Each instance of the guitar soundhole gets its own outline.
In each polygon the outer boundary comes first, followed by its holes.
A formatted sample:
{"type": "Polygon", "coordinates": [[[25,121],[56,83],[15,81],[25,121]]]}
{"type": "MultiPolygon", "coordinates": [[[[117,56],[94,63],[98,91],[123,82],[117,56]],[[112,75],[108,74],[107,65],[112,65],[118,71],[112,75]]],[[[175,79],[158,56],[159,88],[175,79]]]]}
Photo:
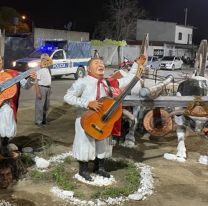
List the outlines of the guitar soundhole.
{"type": "Polygon", "coordinates": [[[98,127],[96,126],[98,125],[92,124],[92,127],[97,131],[102,134],[103,134],[103,130],[98,127]]]}

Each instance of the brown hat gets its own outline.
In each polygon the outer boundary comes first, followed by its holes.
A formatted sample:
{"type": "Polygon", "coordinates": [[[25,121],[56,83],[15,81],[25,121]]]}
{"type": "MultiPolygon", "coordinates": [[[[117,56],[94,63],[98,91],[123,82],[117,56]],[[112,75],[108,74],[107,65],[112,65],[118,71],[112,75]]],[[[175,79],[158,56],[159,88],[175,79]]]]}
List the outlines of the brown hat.
{"type": "Polygon", "coordinates": [[[47,53],[43,53],[41,56],[41,58],[40,67],[43,68],[48,67],[53,64],[53,61],[52,60],[47,53]]]}

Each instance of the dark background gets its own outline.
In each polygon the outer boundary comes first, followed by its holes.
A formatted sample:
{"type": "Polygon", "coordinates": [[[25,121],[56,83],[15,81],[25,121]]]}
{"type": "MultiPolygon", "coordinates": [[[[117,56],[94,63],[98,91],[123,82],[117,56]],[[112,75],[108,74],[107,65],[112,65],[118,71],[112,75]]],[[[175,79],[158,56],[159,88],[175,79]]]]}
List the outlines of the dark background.
{"type": "MultiPolygon", "coordinates": [[[[59,29],[64,29],[64,27],[68,22],[72,22],[72,30],[90,32],[91,35],[97,22],[101,21],[106,18],[104,4],[110,0],[50,0],[0,0],[0,6],[8,6],[13,8],[17,10],[20,14],[24,14],[33,20],[35,26],[38,27],[50,28],[59,29]]],[[[184,24],[185,14],[184,9],[188,7],[187,24],[194,27],[194,42],[197,43],[202,39],[208,39],[208,0],[139,0],[139,5],[145,9],[149,14],[149,19],[165,21],[175,22],[179,24],[184,24]]]]}

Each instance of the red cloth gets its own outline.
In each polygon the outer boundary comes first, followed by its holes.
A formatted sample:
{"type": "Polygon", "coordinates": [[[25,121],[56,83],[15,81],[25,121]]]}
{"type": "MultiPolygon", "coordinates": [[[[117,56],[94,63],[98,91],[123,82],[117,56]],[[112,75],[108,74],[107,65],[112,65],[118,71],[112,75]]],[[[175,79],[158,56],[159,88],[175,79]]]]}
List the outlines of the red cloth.
{"type": "MultiPolygon", "coordinates": [[[[17,83],[17,92],[14,96],[14,97],[10,99],[10,103],[11,107],[13,110],[15,120],[17,121],[17,112],[19,99],[20,89],[20,85],[21,84],[17,83]]],[[[10,69],[9,69],[4,72],[6,72],[10,74],[10,75],[14,77],[18,75],[18,72],[14,70],[10,69]]]]}
{"type": "MultiPolygon", "coordinates": [[[[99,79],[97,83],[97,89],[96,100],[100,99],[100,84],[103,84],[104,88],[105,88],[103,81],[103,79],[99,79]]],[[[106,88],[105,91],[106,93],[106,88]]]]}
{"type": "MultiPolygon", "coordinates": [[[[114,97],[118,96],[121,92],[119,88],[119,83],[117,79],[111,78],[106,79],[109,81],[110,85],[113,95],[113,97],[114,97]]],[[[114,136],[119,137],[121,136],[121,120],[122,120],[120,116],[119,121],[118,119],[115,123],[111,134],[114,136]]]]}

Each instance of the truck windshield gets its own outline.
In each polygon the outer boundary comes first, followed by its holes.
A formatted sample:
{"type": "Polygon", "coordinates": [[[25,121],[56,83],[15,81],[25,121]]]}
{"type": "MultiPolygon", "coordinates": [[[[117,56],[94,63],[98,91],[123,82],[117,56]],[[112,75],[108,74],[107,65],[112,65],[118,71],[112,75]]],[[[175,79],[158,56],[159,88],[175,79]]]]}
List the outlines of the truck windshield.
{"type": "Polygon", "coordinates": [[[162,59],[162,60],[167,61],[173,61],[174,60],[174,56],[164,56],[162,59]]]}
{"type": "Polygon", "coordinates": [[[148,61],[151,61],[152,60],[152,56],[149,56],[148,59],[148,61]]]}
{"type": "Polygon", "coordinates": [[[43,51],[42,49],[37,49],[39,50],[36,50],[29,55],[30,58],[40,58],[43,53],[46,53],[50,56],[51,55],[53,51],[49,50],[51,51],[45,51],[47,50],[43,51]]]}

